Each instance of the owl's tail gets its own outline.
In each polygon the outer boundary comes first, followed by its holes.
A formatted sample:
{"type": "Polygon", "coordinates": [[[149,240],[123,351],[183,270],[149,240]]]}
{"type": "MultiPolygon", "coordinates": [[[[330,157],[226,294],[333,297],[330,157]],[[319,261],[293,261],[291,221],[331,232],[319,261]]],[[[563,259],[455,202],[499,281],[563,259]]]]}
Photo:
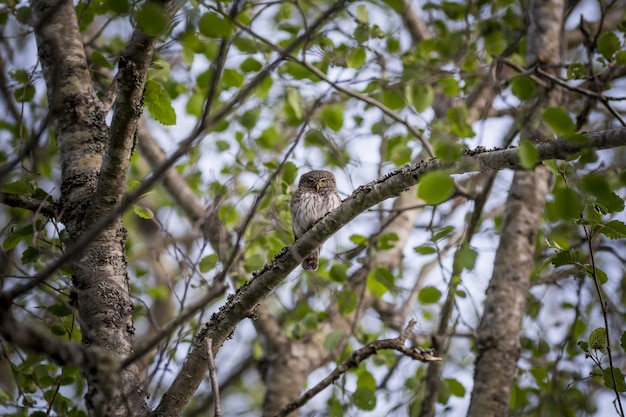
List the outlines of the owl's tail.
{"type": "Polygon", "coordinates": [[[317,248],[302,262],[302,266],[304,270],[311,271],[316,271],[318,268],[318,260],[321,248],[317,248]]]}

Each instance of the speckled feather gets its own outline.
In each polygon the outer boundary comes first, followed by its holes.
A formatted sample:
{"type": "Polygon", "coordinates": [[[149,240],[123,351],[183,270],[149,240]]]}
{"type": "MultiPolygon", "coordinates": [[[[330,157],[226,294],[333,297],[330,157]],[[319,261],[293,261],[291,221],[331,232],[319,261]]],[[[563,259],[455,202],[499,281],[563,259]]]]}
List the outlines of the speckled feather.
{"type": "MultiPolygon", "coordinates": [[[[316,222],[341,204],[341,199],[336,190],[336,181],[333,173],[323,170],[314,170],[302,175],[297,189],[295,192],[290,204],[293,232],[296,240],[312,227],[316,222]]],[[[302,263],[303,269],[311,271],[318,270],[318,259],[322,246],[320,246],[307,257],[302,263]]]]}

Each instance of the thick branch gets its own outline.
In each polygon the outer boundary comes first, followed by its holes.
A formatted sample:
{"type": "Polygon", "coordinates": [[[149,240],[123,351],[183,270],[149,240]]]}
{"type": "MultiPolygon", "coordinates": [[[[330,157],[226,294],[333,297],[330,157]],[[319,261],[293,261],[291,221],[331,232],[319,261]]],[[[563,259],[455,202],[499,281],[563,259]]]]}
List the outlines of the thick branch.
{"type": "Polygon", "coordinates": [[[25,209],[36,213],[40,213],[49,218],[55,218],[57,215],[57,207],[55,203],[48,201],[36,199],[25,195],[0,192],[0,203],[13,207],[25,209]]]}

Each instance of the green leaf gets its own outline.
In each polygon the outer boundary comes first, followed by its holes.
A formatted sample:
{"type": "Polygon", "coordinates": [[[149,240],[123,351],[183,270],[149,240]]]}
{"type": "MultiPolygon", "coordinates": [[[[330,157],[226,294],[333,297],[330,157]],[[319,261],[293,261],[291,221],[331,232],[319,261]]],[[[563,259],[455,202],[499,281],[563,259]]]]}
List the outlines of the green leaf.
{"type": "Polygon", "coordinates": [[[348,68],[352,68],[356,69],[360,68],[364,65],[366,58],[366,51],[362,48],[354,48],[348,53],[346,57],[346,61],[348,68]]]}
{"type": "Polygon", "coordinates": [[[399,241],[399,236],[394,232],[389,232],[391,233],[386,233],[378,238],[376,245],[377,249],[382,250],[387,250],[391,249],[395,247],[395,243],[399,241]]]}
{"type": "Polygon", "coordinates": [[[463,145],[454,141],[445,139],[443,140],[438,140],[434,145],[435,156],[445,162],[453,162],[457,160],[461,157],[463,145]]]}
{"type": "Polygon", "coordinates": [[[10,183],[4,184],[1,190],[8,194],[16,194],[29,195],[29,188],[27,182],[23,181],[18,181],[10,183]]]}
{"type": "MultiPolygon", "coordinates": [[[[618,392],[626,392],[626,383],[625,378],[620,368],[614,367],[612,372],[614,373],[618,392]]],[[[608,369],[603,369],[603,380],[606,387],[612,390],[614,389],[613,376],[611,372],[611,368],[606,368],[608,369]]]]}
{"type": "Polygon", "coordinates": [[[248,57],[241,63],[240,68],[243,72],[257,72],[261,70],[262,68],[262,64],[258,61],[252,57],[248,57]]]}
{"type": "Polygon", "coordinates": [[[32,223],[25,226],[14,229],[11,233],[3,243],[3,249],[8,250],[14,249],[22,240],[32,240],[34,231],[32,223]]]}
{"type": "Polygon", "coordinates": [[[304,114],[301,103],[302,102],[302,98],[297,88],[288,88],[286,96],[286,102],[288,106],[297,120],[302,120],[304,114]]]}
{"type": "Polygon", "coordinates": [[[449,199],[453,194],[455,190],[455,184],[450,175],[440,171],[431,171],[433,172],[428,172],[420,179],[418,187],[418,197],[425,201],[428,204],[439,204],[449,199]]]}
{"type": "Polygon", "coordinates": [[[605,328],[597,328],[592,331],[588,337],[587,343],[589,344],[590,349],[605,351],[607,347],[607,336],[605,328]]]}
{"type": "Polygon", "coordinates": [[[522,167],[526,169],[531,170],[536,166],[539,159],[539,153],[534,144],[527,139],[522,139],[519,146],[518,153],[522,167]]]}
{"type": "Polygon", "coordinates": [[[124,14],[128,13],[131,9],[131,6],[129,0],[107,0],[107,2],[109,9],[115,13],[120,14],[124,14]]]}
{"type": "Polygon", "coordinates": [[[435,98],[434,91],[431,85],[424,83],[415,84],[410,87],[411,93],[407,98],[409,99],[409,103],[413,105],[416,111],[421,113],[427,109],[431,106],[435,98]]]}
{"type": "Polygon", "coordinates": [[[584,268],[585,271],[590,278],[594,279],[594,270],[595,272],[595,279],[597,279],[598,283],[602,285],[606,284],[608,281],[608,277],[606,273],[601,269],[597,267],[594,269],[592,265],[585,265],[584,268]]]}
{"type": "Polygon", "coordinates": [[[138,215],[140,217],[144,219],[152,219],[154,216],[154,214],[149,208],[137,205],[134,205],[133,208],[134,213],[138,215]]]}
{"type": "Polygon", "coordinates": [[[569,188],[560,188],[554,191],[554,200],[553,205],[556,215],[562,219],[567,220],[577,218],[580,216],[584,207],[584,203],[580,195],[575,191],[569,188]]]}
{"type": "Polygon", "coordinates": [[[141,5],[137,14],[137,23],[140,29],[150,36],[157,36],[164,32],[168,24],[168,19],[165,10],[161,4],[154,2],[146,2],[141,5]]]}
{"type": "Polygon", "coordinates": [[[369,14],[366,6],[364,5],[358,5],[356,9],[356,16],[359,22],[366,24],[370,23],[369,22],[369,14]]]}
{"type": "Polygon", "coordinates": [[[53,305],[46,307],[46,312],[47,311],[54,315],[58,317],[63,317],[71,315],[74,312],[64,304],[53,304],[53,305]]]}
{"type": "Polygon", "coordinates": [[[532,78],[525,75],[520,75],[522,76],[517,76],[512,79],[511,82],[512,93],[521,100],[527,100],[535,96],[536,89],[536,85],[532,78]]]}
{"type": "Polygon", "coordinates": [[[330,268],[329,275],[332,280],[336,282],[348,282],[348,278],[347,271],[349,267],[349,264],[337,263],[330,268]]]}
{"type": "Polygon", "coordinates": [[[551,257],[551,263],[556,267],[567,265],[575,265],[580,263],[585,259],[585,255],[583,252],[573,249],[561,251],[551,257]]]}
{"type": "Polygon", "coordinates": [[[336,132],[340,130],[343,125],[344,119],[344,110],[342,105],[331,105],[333,106],[328,106],[323,109],[321,117],[323,124],[330,128],[336,132]]]}
{"type": "Polygon", "coordinates": [[[279,131],[273,125],[262,131],[260,137],[256,139],[256,143],[261,147],[267,149],[273,149],[281,142],[283,138],[279,131]]]}
{"type": "Polygon", "coordinates": [[[550,107],[544,111],[542,115],[542,119],[557,135],[561,136],[565,136],[573,134],[576,132],[576,125],[571,119],[568,113],[563,109],[559,107],[550,107]]]}
{"type": "Polygon", "coordinates": [[[14,90],[14,97],[19,103],[23,103],[30,102],[33,98],[35,94],[35,87],[29,83],[22,86],[18,87],[14,90]]]}
{"type": "Polygon", "coordinates": [[[264,264],[264,259],[261,255],[257,254],[254,254],[250,256],[246,256],[244,262],[244,268],[246,272],[251,272],[257,270],[263,266],[264,264]]]}
{"type": "Polygon", "coordinates": [[[167,126],[176,124],[176,114],[171,104],[171,99],[168,93],[163,89],[159,83],[153,80],[147,80],[145,86],[144,102],[152,116],[160,123],[167,126]]]}
{"type": "Polygon", "coordinates": [[[344,334],[343,330],[334,330],[327,334],[323,343],[323,346],[326,351],[331,351],[337,347],[343,338],[344,334]]]}
{"type": "Polygon", "coordinates": [[[358,373],[357,382],[357,388],[366,388],[375,391],[376,389],[376,381],[372,374],[365,369],[361,368],[358,373]]]}
{"type": "Polygon", "coordinates": [[[202,258],[199,264],[199,269],[201,273],[205,273],[213,269],[217,264],[219,259],[217,254],[211,254],[202,258]]]}
{"type": "Polygon", "coordinates": [[[465,269],[468,270],[473,270],[477,256],[477,252],[468,245],[463,245],[456,251],[454,259],[454,266],[459,270],[465,269]]]}
{"type": "Polygon", "coordinates": [[[437,249],[429,244],[425,244],[414,248],[415,252],[416,252],[423,255],[427,255],[437,253],[437,249]]]}
{"type": "Polygon", "coordinates": [[[229,68],[223,69],[222,82],[225,89],[233,88],[234,87],[236,88],[241,86],[244,82],[244,78],[239,71],[229,68]]]}
{"type": "Polygon", "coordinates": [[[206,12],[200,19],[198,23],[198,28],[202,34],[210,38],[226,38],[230,36],[233,30],[233,23],[229,20],[223,18],[217,14],[212,12],[206,12]]]}
{"type": "Polygon", "coordinates": [[[601,205],[606,209],[607,213],[616,212],[620,212],[624,210],[624,200],[617,195],[611,188],[605,176],[594,174],[588,174],[581,180],[581,187],[587,192],[593,195],[597,198],[597,203],[601,205]]]}
{"type": "MultiPolygon", "coordinates": [[[[371,271],[368,275],[367,282],[367,286],[368,290],[374,297],[379,298],[386,293],[388,289],[387,286],[382,283],[376,276],[376,271],[371,271]]],[[[379,269],[381,268],[376,268],[379,269]]]]}
{"type": "Polygon", "coordinates": [[[597,49],[599,53],[609,60],[612,60],[616,53],[616,52],[620,50],[620,41],[616,34],[612,32],[608,31],[602,34],[598,39],[597,45],[597,49]]]}
{"type": "Polygon", "coordinates": [[[355,244],[358,245],[367,245],[368,241],[367,237],[366,237],[362,235],[354,234],[350,236],[349,240],[355,244]]]}
{"type": "Polygon", "coordinates": [[[108,61],[106,57],[100,52],[98,51],[94,51],[91,55],[91,59],[93,63],[97,65],[105,68],[112,69],[114,68],[114,65],[108,61]]]}
{"type": "Polygon", "coordinates": [[[418,294],[418,300],[423,304],[432,304],[438,302],[440,299],[442,294],[441,291],[436,288],[431,286],[427,286],[420,290],[418,294]]]}
{"type": "Polygon", "coordinates": [[[581,79],[585,77],[585,66],[581,63],[573,63],[568,67],[567,71],[567,75],[568,79],[581,79]]]}
{"type": "Polygon", "coordinates": [[[455,230],[454,226],[446,226],[435,232],[431,238],[431,241],[435,242],[439,240],[443,239],[451,235],[455,230]]]}
{"type": "Polygon", "coordinates": [[[352,395],[352,399],[354,404],[357,408],[362,410],[369,411],[374,410],[376,406],[376,400],[375,391],[368,388],[358,388],[352,395]]]}
{"type": "Polygon", "coordinates": [[[616,55],[616,63],[620,65],[626,65],[626,51],[619,51],[616,55]]]}
{"type": "Polygon", "coordinates": [[[293,184],[297,176],[298,169],[296,165],[292,161],[288,161],[283,165],[281,173],[281,177],[284,182],[289,185],[293,184]]]}
{"type": "Polygon", "coordinates": [[[464,397],[466,393],[466,389],[465,388],[458,380],[450,378],[445,378],[447,379],[443,379],[448,386],[451,394],[457,397],[464,397]]]}
{"type": "Polygon", "coordinates": [[[356,293],[351,290],[347,290],[339,293],[337,300],[338,305],[340,314],[344,316],[353,312],[356,308],[358,299],[356,293]]]}
{"type": "Polygon", "coordinates": [[[626,238],[626,224],[618,220],[613,220],[603,225],[600,231],[602,233],[610,239],[619,239],[626,238]]]}

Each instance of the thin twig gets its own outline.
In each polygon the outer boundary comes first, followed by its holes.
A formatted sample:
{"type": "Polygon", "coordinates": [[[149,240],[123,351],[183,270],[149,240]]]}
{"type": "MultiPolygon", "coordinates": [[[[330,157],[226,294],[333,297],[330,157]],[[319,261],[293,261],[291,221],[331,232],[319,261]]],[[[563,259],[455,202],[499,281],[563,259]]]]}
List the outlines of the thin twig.
{"type": "Polygon", "coordinates": [[[214,403],[214,413],[215,417],[221,417],[221,401],[219,391],[219,386],[217,378],[217,374],[213,351],[212,346],[212,338],[207,338],[208,363],[209,371],[209,375],[212,388],[214,403]]]}
{"type": "Polygon", "coordinates": [[[304,393],[300,398],[281,409],[274,417],[284,417],[302,406],[320,392],[331,384],[338,380],[340,376],[347,372],[348,370],[357,366],[372,355],[376,354],[378,350],[395,350],[413,359],[424,362],[439,361],[442,359],[432,355],[431,351],[426,351],[415,348],[408,348],[404,346],[405,341],[416,324],[416,320],[411,320],[401,335],[393,339],[384,339],[374,341],[355,351],[343,362],[339,365],[325,378],[313,387],[304,393]]]}
{"type": "Polygon", "coordinates": [[[606,352],[609,360],[610,372],[612,380],[613,390],[616,396],[618,411],[622,417],[625,416],[621,400],[621,395],[617,383],[613,361],[613,357],[611,349],[610,335],[607,306],[604,300],[598,279],[592,242],[592,235],[587,226],[583,226],[584,231],[588,246],[591,261],[592,275],[602,312],[604,322],[606,338],[606,352]]]}

